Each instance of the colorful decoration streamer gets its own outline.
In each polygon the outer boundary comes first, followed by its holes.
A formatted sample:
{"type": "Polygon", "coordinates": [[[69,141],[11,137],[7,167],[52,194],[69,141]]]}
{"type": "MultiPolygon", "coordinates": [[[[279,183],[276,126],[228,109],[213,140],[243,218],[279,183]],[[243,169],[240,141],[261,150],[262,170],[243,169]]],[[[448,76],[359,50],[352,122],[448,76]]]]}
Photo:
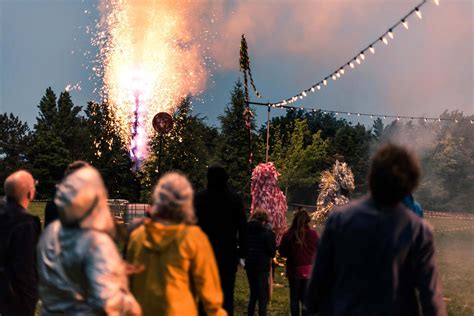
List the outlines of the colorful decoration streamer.
{"type": "Polygon", "coordinates": [[[288,207],[287,204],[286,197],[278,185],[278,176],[280,175],[271,161],[267,163],[260,163],[253,169],[251,180],[251,193],[252,197],[251,212],[252,213],[259,208],[267,211],[272,222],[274,232],[276,233],[277,244],[279,244],[283,235],[287,229],[287,222],[286,215],[288,207]]]}

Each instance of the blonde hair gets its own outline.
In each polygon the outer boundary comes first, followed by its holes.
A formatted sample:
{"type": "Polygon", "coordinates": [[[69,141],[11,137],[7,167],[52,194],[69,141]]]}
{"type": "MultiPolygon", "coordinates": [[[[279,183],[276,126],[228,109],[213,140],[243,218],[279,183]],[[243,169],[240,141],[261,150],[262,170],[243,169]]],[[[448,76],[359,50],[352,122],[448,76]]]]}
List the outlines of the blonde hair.
{"type": "Polygon", "coordinates": [[[175,223],[195,224],[196,221],[193,204],[193,195],[194,193],[191,184],[185,175],[178,172],[169,172],[162,176],[157,184],[153,193],[153,206],[151,210],[152,217],[168,220],[175,223]]]}

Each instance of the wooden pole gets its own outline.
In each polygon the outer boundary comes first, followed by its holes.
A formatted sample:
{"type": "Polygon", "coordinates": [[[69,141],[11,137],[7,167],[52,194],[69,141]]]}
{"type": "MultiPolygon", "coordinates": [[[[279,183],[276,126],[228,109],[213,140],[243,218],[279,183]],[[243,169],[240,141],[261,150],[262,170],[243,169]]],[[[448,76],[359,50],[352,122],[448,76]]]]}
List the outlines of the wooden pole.
{"type": "Polygon", "coordinates": [[[270,116],[271,108],[269,104],[267,108],[268,109],[267,114],[267,125],[266,142],[266,157],[265,162],[267,163],[269,159],[269,150],[270,144],[269,146],[270,130],[270,116]]]}

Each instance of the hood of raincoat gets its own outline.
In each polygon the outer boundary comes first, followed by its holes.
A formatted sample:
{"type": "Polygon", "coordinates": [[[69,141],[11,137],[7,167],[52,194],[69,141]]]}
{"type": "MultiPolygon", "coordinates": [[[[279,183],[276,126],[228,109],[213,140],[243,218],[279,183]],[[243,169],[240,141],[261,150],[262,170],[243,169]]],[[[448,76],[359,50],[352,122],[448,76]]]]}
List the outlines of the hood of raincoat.
{"type": "Polygon", "coordinates": [[[58,187],[56,193],[54,201],[58,208],[59,216],[61,223],[66,227],[72,227],[77,226],[83,229],[92,229],[108,233],[113,236],[115,235],[115,228],[112,215],[107,202],[108,195],[100,174],[94,167],[83,167],[65,178],[58,187]]]}
{"type": "Polygon", "coordinates": [[[185,224],[181,224],[165,225],[161,223],[153,221],[149,219],[145,221],[144,225],[146,237],[144,244],[145,247],[153,251],[160,252],[166,250],[170,246],[176,242],[178,242],[183,238],[186,226],[185,224]]]}

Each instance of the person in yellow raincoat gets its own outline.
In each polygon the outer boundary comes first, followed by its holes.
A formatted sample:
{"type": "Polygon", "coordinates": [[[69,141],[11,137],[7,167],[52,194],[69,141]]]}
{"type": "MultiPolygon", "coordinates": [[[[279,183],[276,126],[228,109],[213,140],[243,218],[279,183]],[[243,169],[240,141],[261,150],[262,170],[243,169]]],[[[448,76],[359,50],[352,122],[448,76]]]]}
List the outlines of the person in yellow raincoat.
{"type": "Polygon", "coordinates": [[[144,224],[132,232],[127,251],[127,261],[136,266],[143,265],[144,271],[133,275],[130,279],[130,289],[142,307],[143,315],[179,316],[184,315],[189,316],[198,315],[198,300],[201,301],[208,316],[223,316],[228,315],[222,307],[223,298],[218,271],[211,245],[207,237],[199,227],[194,225],[195,221],[193,205],[193,189],[185,176],[175,172],[164,175],[159,181],[153,193],[153,206],[151,210],[151,219],[145,220],[144,224]]]}

